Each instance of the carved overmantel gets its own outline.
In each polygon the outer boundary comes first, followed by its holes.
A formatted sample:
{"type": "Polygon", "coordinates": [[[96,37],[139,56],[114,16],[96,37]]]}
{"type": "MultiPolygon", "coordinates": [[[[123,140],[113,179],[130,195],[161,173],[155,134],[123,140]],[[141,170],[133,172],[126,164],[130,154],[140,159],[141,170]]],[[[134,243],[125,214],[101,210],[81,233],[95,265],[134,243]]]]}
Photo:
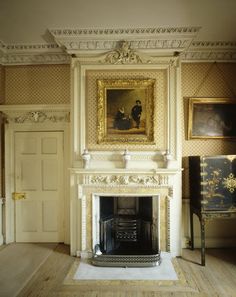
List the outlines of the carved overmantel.
{"type": "MultiPolygon", "coordinates": [[[[71,108],[72,126],[72,166],[70,170],[71,176],[71,255],[88,255],[93,249],[93,231],[94,210],[99,196],[130,196],[157,197],[160,208],[161,250],[170,252],[174,255],[181,255],[181,131],[179,118],[180,74],[179,54],[189,45],[199,28],[186,29],[163,29],[125,30],[71,30],[65,31],[55,30],[51,31],[57,43],[72,55],[72,104],[71,108]],[[153,129],[153,136],[151,140],[145,142],[141,136],[138,141],[128,135],[118,137],[113,143],[111,138],[99,141],[101,122],[106,124],[106,107],[100,108],[105,101],[99,99],[98,82],[103,79],[121,81],[130,84],[144,79],[154,82],[152,95],[153,104],[144,103],[154,110],[154,117],[150,116],[151,124],[146,123],[147,131],[153,129]],[[161,112],[164,117],[161,121],[161,112]]],[[[145,111],[152,115],[147,107],[145,111]]],[[[107,126],[103,124],[104,132],[107,126]]]]}

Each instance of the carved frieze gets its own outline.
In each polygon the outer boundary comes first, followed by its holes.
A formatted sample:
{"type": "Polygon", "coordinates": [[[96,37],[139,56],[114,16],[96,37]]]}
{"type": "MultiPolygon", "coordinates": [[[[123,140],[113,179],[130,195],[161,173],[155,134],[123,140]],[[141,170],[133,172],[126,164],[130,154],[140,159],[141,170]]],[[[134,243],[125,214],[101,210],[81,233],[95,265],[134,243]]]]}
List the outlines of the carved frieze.
{"type": "Polygon", "coordinates": [[[200,27],[162,27],[160,28],[155,28],[111,29],[61,29],[49,30],[58,45],[62,46],[70,53],[78,51],[100,51],[114,50],[119,42],[122,40],[126,40],[130,42],[131,48],[139,50],[160,50],[166,49],[174,51],[178,50],[180,51],[186,49],[190,44],[192,40],[199,31],[200,27]]]}
{"type": "Polygon", "coordinates": [[[50,53],[44,54],[46,53],[39,54],[35,54],[29,53],[31,54],[25,54],[7,53],[2,56],[0,61],[2,65],[20,65],[31,64],[29,65],[38,64],[69,64],[70,62],[70,57],[68,54],[62,53],[50,53]]]}
{"type": "Polygon", "coordinates": [[[168,186],[169,184],[169,179],[168,175],[134,175],[136,174],[130,175],[104,175],[100,174],[98,175],[85,175],[84,178],[84,185],[99,186],[103,185],[104,186],[114,187],[117,186],[128,186],[153,187],[168,186]]]}
{"type": "Polygon", "coordinates": [[[68,108],[64,107],[60,108],[61,107],[55,107],[55,109],[51,107],[41,109],[40,106],[37,110],[34,106],[29,106],[23,110],[13,106],[9,107],[2,105],[0,108],[4,115],[5,121],[8,123],[15,123],[19,124],[28,123],[47,123],[49,122],[54,123],[69,122],[70,120],[70,115],[69,106],[68,108]]]}

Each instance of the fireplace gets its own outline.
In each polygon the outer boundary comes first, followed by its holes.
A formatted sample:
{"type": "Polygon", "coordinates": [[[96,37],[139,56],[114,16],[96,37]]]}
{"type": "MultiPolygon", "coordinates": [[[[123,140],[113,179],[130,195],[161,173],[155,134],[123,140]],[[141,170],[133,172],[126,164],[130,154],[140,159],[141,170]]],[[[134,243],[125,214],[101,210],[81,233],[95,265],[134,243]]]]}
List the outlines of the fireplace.
{"type": "MultiPolygon", "coordinates": [[[[72,107],[71,111],[72,119],[72,167],[70,171],[70,244],[71,254],[82,258],[103,259],[113,257],[114,262],[119,258],[128,256],[129,262],[132,257],[140,259],[145,263],[147,256],[154,259],[152,263],[160,263],[160,251],[171,252],[171,256],[179,256],[181,252],[181,205],[181,179],[182,175],[181,164],[181,128],[179,124],[180,100],[180,78],[179,58],[168,51],[167,55],[158,57],[158,53],[151,51],[154,55],[146,55],[146,48],[137,48],[142,42],[128,43],[140,58],[136,62],[131,56],[115,63],[109,58],[121,51],[120,33],[114,35],[109,33],[95,36],[97,48],[93,50],[90,43],[86,45],[88,36],[80,33],[81,55],[72,58],[72,107]],[[126,130],[100,141],[101,134],[107,135],[106,125],[108,118],[105,105],[100,103],[101,99],[98,93],[97,82],[102,79],[130,81],[136,78],[144,78],[156,80],[153,95],[154,115],[150,112],[142,113],[143,118],[150,119],[152,123],[146,122],[146,132],[153,134],[153,141],[146,142],[146,136],[138,131],[134,131],[136,138],[126,130]]],[[[149,32],[142,40],[148,40],[151,36],[149,32]]],[[[135,37],[142,36],[143,32],[138,32],[135,37]]],[[[129,39],[131,35],[124,33],[125,37],[129,39]]]]}
{"type": "Polygon", "coordinates": [[[94,201],[95,207],[93,217],[93,227],[97,232],[96,239],[94,243],[93,254],[92,261],[94,265],[101,266],[154,266],[160,264],[159,239],[159,209],[158,196],[145,196],[117,195],[115,196],[95,196],[94,201]]]}

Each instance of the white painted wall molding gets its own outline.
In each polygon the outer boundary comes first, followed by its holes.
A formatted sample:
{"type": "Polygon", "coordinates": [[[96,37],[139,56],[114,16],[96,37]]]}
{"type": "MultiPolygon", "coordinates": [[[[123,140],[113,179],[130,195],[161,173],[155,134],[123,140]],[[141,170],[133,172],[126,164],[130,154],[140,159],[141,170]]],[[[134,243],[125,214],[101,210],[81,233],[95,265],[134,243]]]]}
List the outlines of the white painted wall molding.
{"type": "Polygon", "coordinates": [[[4,243],[3,230],[3,224],[2,226],[3,218],[3,207],[2,207],[4,202],[4,198],[0,198],[0,246],[4,243]]]}
{"type": "Polygon", "coordinates": [[[5,43],[4,42],[0,40],[0,54],[6,53],[7,47],[5,43]]]}
{"type": "Polygon", "coordinates": [[[0,65],[22,65],[45,64],[70,64],[70,56],[61,49],[56,43],[46,44],[6,44],[0,40],[0,65]]]}
{"type": "Polygon", "coordinates": [[[0,105],[0,111],[2,111],[5,117],[6,122],[11,123],[21,124],[26,123],[45,123],[49,122],[53,123],[64,122],[70,122],[70,105],[0,105]]]}
{"type": "Polygon", "coordinates": [[[23,65],[52,64],[69,64],[70,62],[70,57],[69,55],[64,53],[38,54],[24,54],[26,53],[18,54],[9,54],[7,53],[0,57],[0,64],[5,65],[3,66],[12,65],[23,65]]]}

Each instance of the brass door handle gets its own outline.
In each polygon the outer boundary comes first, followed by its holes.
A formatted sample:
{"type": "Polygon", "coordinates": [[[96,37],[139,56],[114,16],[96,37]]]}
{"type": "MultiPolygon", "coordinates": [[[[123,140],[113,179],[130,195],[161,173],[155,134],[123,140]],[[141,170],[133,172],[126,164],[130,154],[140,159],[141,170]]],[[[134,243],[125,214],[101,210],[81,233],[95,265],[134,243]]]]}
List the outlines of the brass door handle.
{"type": "Polygon", "coordinates": [[[12,194],[12,198],[13,200],[17,200],[26,199],[26,194],[24,193],[19,192],[15,192],[13,193],[12,194]]]}

